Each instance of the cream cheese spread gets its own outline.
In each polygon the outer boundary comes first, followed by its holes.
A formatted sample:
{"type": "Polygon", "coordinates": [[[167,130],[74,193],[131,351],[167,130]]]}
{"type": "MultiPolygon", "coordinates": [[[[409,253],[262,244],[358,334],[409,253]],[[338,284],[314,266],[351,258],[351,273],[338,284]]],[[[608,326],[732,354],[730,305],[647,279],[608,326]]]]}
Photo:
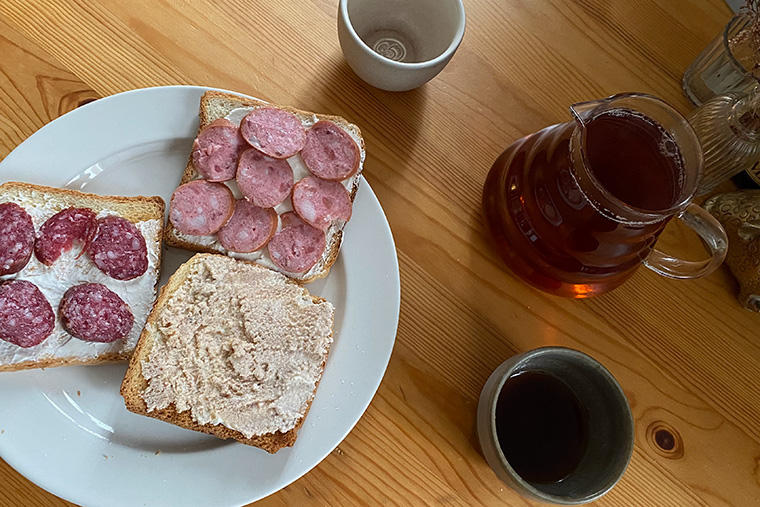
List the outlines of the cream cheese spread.
{"type": "MultiPolygon", "coordinates": [[[[283,271],[273,263],[266,246],[257,251],[249,253],[232,252],[225,249],[219,242],[216,235],[200,236],[189,235],[180,232],[175,229],[175,233],[180,239],[209,248],[217,252],[241,259],[249,260],[272,269],[283,271]]],[[[299,152],[286,160],[292,169],[295,182],[311,175],[299,152]]],[[[246,115],[255,109],[251,107],[242,107],[234,109],[227,114],[226,119],[238,126],[246,115]]],[[[365,150],[360,150],[361,155],[359,169],[355,175],[340,182],[350,191],[361,174],[365,157],[365,150]]],[[[320,120],[316,115],[306,115],[296,114],[305,130],[310,128],[320,120]]],[[[329,227],[325,233],[329,244],[330,238],[345,227],[346,221],[336,220],[329,227]]],[[[297,278],[308,279],[321,270],[323,264],[320,260],[308,272],[296,274],[288,273],[297,278]]],[[[291,198],[287,197],[283,202],[274,208],[278,216],[293,209],[291,198]]],[[[243,197],[234,179],[223,183],[230,188],[237,200],[243,197]]],[[[361,138],[351,130],[345,130],[360,148],[362,145],[361,138]]],[[[282,228],[278,217],[277,232],[282,228]]]]}
{"type": "MultiPolygon", "coordinates": [[[[56,315],[61,298],[68,288],[83,283],[101,283],[117,294],[130,308],[134,317],[134,325],[126,338],[110,343],[97,343],[87,342],[74,338],[65,331],[58,317],[52,334],[40,344],[29,348],[23,348],[0,339],[0,365],[16,364],[21,362],[55,359],[91,359],[107,353],[129,353],[134,349],[155,299],[159,268],[161,222],[155,219],[139,222],[135,224],[144,237],[148,248],[148,269],[144,274],[130,281],[115,280],[98,269],[86,254],[80,256],[80,247],[63,253],[51,266],[45,266],[33,255],[27,265],[19,273],[2,276],[0,280],[21,279],[34,283],[46,297],[56,315]]],[[[32,219],[37,232],[44,222],[65,207],[53,202],[32,202],[20,199],[9,199],[0,196],[0,202],[15,202],[24,208],[32,219]]],[[[109,210],[100,210],[98,217],[117,214],[109,210]]],[[[34,199],[40,199],[42,195],[36,195],[34,199]]]]}
{"type": "Polygon", "coordinates": [[[154,338],[147,360],[142,360],[142,375],[149,383],[142,396],[150,413],[173,405],[177,412],[189,411],[197,424],[221,424],[248,437],[293,430],[306,413],[315,393],[332,340],[333,305],[325,301],[314,302],[306,289],[288,280],[284,275],[261,267],[218,256],[207,256],[194,262],[185,280],[167,299],[146,328],[154,338]]]}

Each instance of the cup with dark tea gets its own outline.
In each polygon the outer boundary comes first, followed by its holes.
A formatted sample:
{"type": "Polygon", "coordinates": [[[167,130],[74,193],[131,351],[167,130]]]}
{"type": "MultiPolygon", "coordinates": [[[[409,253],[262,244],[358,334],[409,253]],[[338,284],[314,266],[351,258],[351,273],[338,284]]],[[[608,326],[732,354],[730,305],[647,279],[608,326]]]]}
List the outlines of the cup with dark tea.
{"type": "Polygon", "coordinates": [[[659,274],[673,278],[694,278],[707,275],[722,263],[728,248],[724,229],[709,213],[692,202],[702,176],[703,156],[699,140],[686,119],[664,101],[650,95],[629,93],[571,105],[572,121],[547,127],[513,143],[495,161],[484,184],[482,200],[486,226],[502,258],[515,274],[534,287],[556,295],[581,298],[598,295],[620,286],[643,264],[659,274]],[[699,235],[711,255],[706,260],[691,261],[675,258],[656,249],[654,243],[672,218],[678,218],[699,235]]]}
{"type": "Polygon", "coordinates": [[[500,365],[491,375],[481,392],[477,416],[478,437],[484,457],[498,478],[523,496],[544,502],[569,505],[591,502],[608,492],[624,474],[632,455],[634,442],[634,424],[629,404],[618,382],[604,366],[584,353],[564,347],[544,347],[514,356],[500,365]]]}

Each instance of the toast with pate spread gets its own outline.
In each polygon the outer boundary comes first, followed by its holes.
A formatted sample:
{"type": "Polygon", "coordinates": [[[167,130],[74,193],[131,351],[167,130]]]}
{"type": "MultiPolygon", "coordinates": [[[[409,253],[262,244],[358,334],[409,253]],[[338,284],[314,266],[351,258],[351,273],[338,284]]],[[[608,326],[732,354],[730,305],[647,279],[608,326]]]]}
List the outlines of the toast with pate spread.
{"type": "Polygon", "coordinates": [[[332,340],[334,309],[331,303],[311,294],[302,286],[280,273],[250,262],[216,254],[196,254],[176,271],[162,289],[141,336],[121,387],[127,410],[186,428],[258,447],[272,453],[293,444],[310,407],[323,372],[332,340]]]}
{"type": "Polygon", "coordinates": [[[79,364],[92,364],[126,360],[131,356],[155,298],[161,262],[161,240],[163,231],[164,203],[160,197],[137,197],[103,196],[71,190],[13,182],[0,184],[0,371],[7,371],[79,364]]]}
{"type": "Polygon", "coordinates": [[[358,127],[337,116],[321,115],[218,91],[208,91],[201,97],[199,131],[179,186],[172,196],[164,239],[168,245],[199,252],[219,253],[252,261],[280,272],[303,284],[326,276],[338,256],[344,228],[351,215],[365,156],[364,142],[358,127]]]}

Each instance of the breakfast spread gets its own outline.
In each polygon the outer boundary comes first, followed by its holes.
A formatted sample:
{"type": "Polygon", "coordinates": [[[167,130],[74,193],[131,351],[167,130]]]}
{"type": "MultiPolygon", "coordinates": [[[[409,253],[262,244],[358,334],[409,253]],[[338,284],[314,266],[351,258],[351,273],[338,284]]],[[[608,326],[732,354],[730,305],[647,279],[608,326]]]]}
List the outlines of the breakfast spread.
{"type": "Polygon", "coordinates": [[[291,446],[310,406],[323,371],[332,338],[334,306],[283,275],[255,264],[220,255],[196,254],[172,275],[150,315],[120,390],[129,410],[194,430],[256,446],[273,453],[285,446],[291,446]]]}
{"type": "Polygon", "coordinates": [[[352,215],[352,204],[358,188],[364,156],[364,143],[358,128],[339,117],[314,114],[222,92],[208,91],[201,97],[199,130],[182,181],[171,198],[169,218],[164,237],[168,245],[200,252],[219,253],[251,261],[283,273],[293,279],[305,283],[324,277],[337,258],[345,225],[352,215]]]}
{"type": "Polygon", "coordinates": [[[316,392],[333,338],[334,306],[299,285],[326,276],[337,257],[345,224],[350,220],[364,155],[360,129],[338,117],[317,115],[218,92],[207,92],[200,101],[201,124],[182,180],[173,193],[164,234],[164,203],[160,198],[101,196],[69,190],[12,182],[0,185],[0,371],[131,359],[121,390],[127,409],[189,429],[236,440],[272,452],[293,445],[316,392]],[[168,245],[209,252],[197,254],[174,273],[155,301],[163,237],[168,245]]]}
{"type": "Polygon", "coordinates": [[[124,360],[131,355],[155,297],[160,261],[164,206],[161,198],[101,196],[63,189],[11,182],[0,186],[0,250],[3,254],[0,282],[0,371],[124,360]]]}

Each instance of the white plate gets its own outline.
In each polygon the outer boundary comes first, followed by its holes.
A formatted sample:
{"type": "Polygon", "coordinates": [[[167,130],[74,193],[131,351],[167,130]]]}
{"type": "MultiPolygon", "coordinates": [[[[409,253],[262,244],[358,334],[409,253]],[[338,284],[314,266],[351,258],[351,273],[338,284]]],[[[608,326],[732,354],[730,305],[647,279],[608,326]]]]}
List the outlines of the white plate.
{"type": "MultiPolygon", "coordinates": [[[[327,278],[309,285],[309,290],[333,302],[336,308],[335,339],[318,392],[295,446],[271,455],[259,449],[186,430],[126,411],[118,390],[127,365],[121,364],[0,373],[0,456],[31,481],[62,498],[83,505],[112,506],[159,505],[243,505],[284,488],[314,467],[342,441],[364,412],[381,382],[395,341],[400,301],[398,265],[392,235],[380,204],[366,181],[361,182],[340,255],[327,278]]],[[[197,129],[199,99],[205,87],[163,87],[127,92],[93,102],[51,122],[16,148],[0,165],[0,181],[18,181],[73,188],[101,194],[161,195],[167,203],[181,176],[197,129]]],[[[190,253],[169,248],[164,254],[162,283],[190,253]]]]}

